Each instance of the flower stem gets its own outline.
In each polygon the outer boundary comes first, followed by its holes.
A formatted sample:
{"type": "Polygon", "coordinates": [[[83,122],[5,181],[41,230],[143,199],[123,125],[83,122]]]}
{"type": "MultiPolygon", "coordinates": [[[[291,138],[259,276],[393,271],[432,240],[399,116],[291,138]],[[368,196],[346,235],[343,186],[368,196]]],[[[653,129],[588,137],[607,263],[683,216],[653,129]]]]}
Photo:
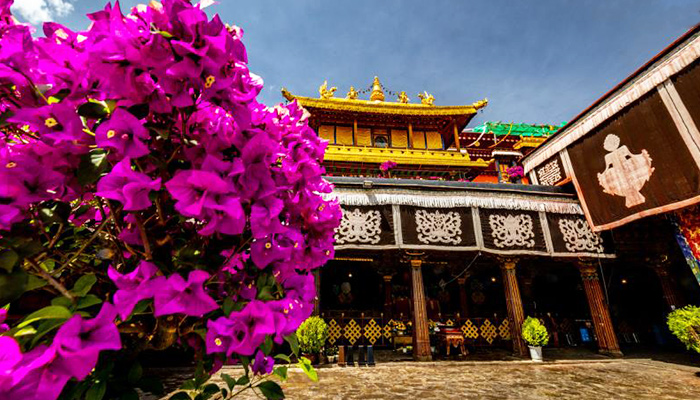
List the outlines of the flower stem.
{"type": "Polygon", "coordinates": [[[64,297],[68,298],[72,303],[76,300],[65,287],[33,260],[29,258],[25,259],[30,265],[34,267],[35,272],[37,273],[53,287],[61,293],[64,297]]]}

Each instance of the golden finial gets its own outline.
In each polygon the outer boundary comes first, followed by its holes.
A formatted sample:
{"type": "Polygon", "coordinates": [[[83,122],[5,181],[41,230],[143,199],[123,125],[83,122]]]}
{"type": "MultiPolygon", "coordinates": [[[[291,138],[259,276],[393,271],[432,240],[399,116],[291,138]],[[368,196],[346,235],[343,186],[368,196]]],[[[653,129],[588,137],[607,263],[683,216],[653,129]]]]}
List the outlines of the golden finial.
{"type": "Polygon", "coordinates": [[[351,86],[346,96],[346,99],[354,100],[358,98],[359,93],[355,90],[354,86],[351,86]]]}
{"type": "Polygon", "coordinates": [[[320,98],[324,99],[328,99],[333,97],[334,93],[337,89],[337,87],[332,87],[329,89],[327,89],[327,80],[324,80],[324,82],[319,88],[319,90],[320,98]]]}
{"type": "Polygon", "coordinates": [[[434,98],[433,95],[427,93],[427,91],[422,92],[424,93],[419,93],[418,96],[421,100],[422,105],[427,105],[432,106],[434,102],[434,98]]]}
{"type": "Polygon", "coordinates": [[[488,99],[486,98],[473,103],[472,105],[474,108],[479,109],[485,107],[488,103],[488,99]]]}
{"type": "Polygon", "coordinates": [[[370,97],[371,102],[372,101],[384,101],[385,99],[384,93],[382,89],[381,84],[378,77],[376,75],[374,78],[372,90],[370,97]]]}
{"type": "Polygon", "coordinates": [[[409,102],[410,100],[405,91],[403,91],[399,94],[398,98],[398,102],[405,104],[409,102]]]}

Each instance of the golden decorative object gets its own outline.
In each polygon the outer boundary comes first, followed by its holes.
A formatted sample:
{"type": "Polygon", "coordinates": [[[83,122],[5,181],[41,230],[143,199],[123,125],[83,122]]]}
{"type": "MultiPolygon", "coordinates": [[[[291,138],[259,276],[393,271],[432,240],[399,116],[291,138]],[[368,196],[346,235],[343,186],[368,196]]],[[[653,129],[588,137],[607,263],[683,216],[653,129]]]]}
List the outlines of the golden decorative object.
{"type": "Polygon", "coordinates": [[[498,329],[500,338],[506,340],[510,340],[511,338],[511,332],[510,328],[509,321],[508,319],[504,319],[500,325],[498,329]]]}
{"type": "Polygon", "coordinates": [[[359,93],[355,90],[354,86],[351,86],[346,96],[346,99],[350,100],[354,100],[358,98],[359,93]]]}
{"type": "Polygon", "coordinates": [[[433,106],[434,100],[435,100],[433,95],[427,93],[427,91],[422,92],[424,93],[419,93],[418,96],[421,100],[421,104],[431,106],[433,106]]]}
{"type": "Polygon", "coordinates": [[[333,97],[334,93],[337,89],[337,87],[332,87],[328,90],[327,80],[325,80],[323,84],[319,87],[319,90],[320,98],[325,99],[329,99],[333,97]]]}
{"type": "Polygon", "coordinates": [[[371,95],[370,96],[370,101],[383,101],[385,100],[385,96],[380,83],[379,79],[376,75],[374,78],[371,95]]]}
{"type": "Polygon", "coordinates": [[[341,337],[342,333],[342,329],[338,324],[335,319],[331,319],[328,323],[328,341],[331,345],[333,344],[341,337]]]}
{"type": "Polygon", "coordinates": [[[471,167],[488,167],[494,160],[492,159],[487,161],[482,159],[472,160],[468,153],[460,153],[452,151],[436,150],[408,149],[363,147],[336,145],[328,145],[324,159],[328,161],[337,161],[360,162],[381,163],[389,159],[394,161],[401,165],[437,165],[471,167]]]}
{"type": "Polygon", "coordinates": [[[450,319],[448,319],[445,324],[447,326],[454,326],[454,322],[450,319]]]}
{"type": "Polygon", "coordinates": [[[465,338],[474,339],[478,338],[479,334],[478,328],[470,321],[472,320],[468,320],[462,325],[461,330],[465,338]]]}
{"type": "Polygon", "coordinates": [[[401,103],[405,104],[409,103],[410,100],[405,91],[403,91],[399,94],[398,98],[398,102],[401,103]]]}
{"type": "Polygon", "coordinates": [[[486,98],[473,103],[472,105],[474,108],[479,109],[485,107],[487,104],[488,106],[488,99],[486,98]]]}
{"type": "Polygon", "coordinates": [[[482,338],[483,337],[489,344],[492,344],[495,338],[498,336],[497,329],[487,318],[480,328],[482,338]]]}
{"type": "Polygon", "coordinates": [[[362,336],[361,328],[353,318],[346,325],[344,329],[344,335],[345,337],[351,345],[354,345],[357,340],[362,336]]]}
{"type": "Polygon", "coordinates": [[[380,326],[376,322],[373,318],[364,326],[364,337],[373,345],[376,341],[376,340],[382,336],[382,330],[380,326]]]}
{"type": "Polygon", "coordinates": [[[383,335],[386,339],[390,339],[392,337],[393,333],[393,325],[392,327],[393,320],[391,320],[384,326],[383,331],[383,335]]]}
{"type": "Polygon", "coordinates": [[[281,90],[283,97],[289,101],[295,100],[294,99],[295,97],[285,88],[283,87],[281,90]]]}

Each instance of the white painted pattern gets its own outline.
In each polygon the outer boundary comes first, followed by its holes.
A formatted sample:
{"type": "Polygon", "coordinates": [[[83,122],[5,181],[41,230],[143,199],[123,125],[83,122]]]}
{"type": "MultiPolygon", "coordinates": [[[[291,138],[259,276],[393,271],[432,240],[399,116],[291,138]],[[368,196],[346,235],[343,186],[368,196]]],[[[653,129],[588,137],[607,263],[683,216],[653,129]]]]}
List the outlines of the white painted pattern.
{"type": "Polygon", "coordinates": [[[582,219],[567,219],[563,218],[558,221],[558,225],[561,233],[562,233],[566,249],[571,252],[586,251],[590,251],[598,253],[603,253],[604,251],[603,241],[599,234],[593,232],[586,221],[582,219]]]}
{"type": "Polygon", "coordinates": [[[340,225],[336,231],[335,238],[337,244],[354,243],[363,243],[376,244],[380,242],[381,226],[381,216],[379,211],[375,210],[370,210],[364,213],[357,208],[352,211],[343,210],[343,216],[340,225]]]}
{"type": "Polygon", "coordinates": [[[418,234],[418,240],[425,244],[439,243],[452,244],[459,244],[461,241],[461,216],[456,212],[441,212],[438,210],[431,212],[424,210],[416,210],[415,216],[416,226],[416,230],[418,234]]]}
{"type": "Polygon", "coordinates": [[[522,214],[511,214],[505,215],[493,214],[489,216],[489,224],[491,228],[495,246],[501,248],[518,246],[532,248],[535,244],[533,226],[533,222],[530,215],[522,214]]]}

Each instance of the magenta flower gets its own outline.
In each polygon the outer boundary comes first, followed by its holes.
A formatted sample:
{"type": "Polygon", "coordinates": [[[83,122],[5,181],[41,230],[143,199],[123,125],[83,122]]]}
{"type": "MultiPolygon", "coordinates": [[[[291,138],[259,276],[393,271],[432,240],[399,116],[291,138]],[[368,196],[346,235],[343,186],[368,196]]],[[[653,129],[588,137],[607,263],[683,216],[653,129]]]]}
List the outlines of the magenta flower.
{"type": "Polygon", "coordinates": [[[148,147],[142,141],[149,139],[150,136],[148,131],[137,118],[127,111],[120,108],[117,108],[108,121],[100,125],[95,134],[95,138],[97,145],[101,147],[114,149],[117,153],[123,157],[138,158],[149,153],[148,147]]]}
{"type": "Polygon", "coordinates": [[[272,313],[266,303],[257,300],[253,300],[245,306],[243,310],[238,312],[232,312],[228,318],[221,317],[214,321],[208,321],[208,330],[206,340],[207,353],[226,352],[227,356],[233,353],[249,356],[253,354],[255,350],[265,339],[266,335],[275,333],[275,323],[272,313]]]}
{"type": "Polygon", "coordinates": [[[65,374],[81,380],[85,378],[96,365],[99,353],[103,350],[121,350],[121,342],[118,330],[114,323],[117,313],[114,307],[109,303],[104,303],[99,313],[95,318],[85,321],[81,315],[76,314],[59,328],[53,343],[60,357],[57,361],[57,367],[63,370],[65,374]]]}
{"type": "Polygon", "coordinates": [[[126,320],[133,310],[134,306],[141,300],[154,297],[154,289],[151,279],[158,271],[157,266],[151,262],[141,261],[137,267],[131,272],[127,274],[120,274],[111,265],[108,270],[108,276],[114,282],[118,289],[113,296],[113,301],[116,308],[122,321],[126,320]]]}
{"type": "Polygon", "coordinates": [[[293,246],[294,245],[283,240],[279,240],[284,237],[280,235],[272,235],[261,239],[257,239],[252,242],[250,246],[251,250],[251,257],[253,261],[258,268],[262,269],[274,262],[284,260],[290,257],[293,246]]]}
{"type": "Polygon", "coordinates": [[[255,375],[267,375],[272,373],[275,363],[274,358],[269,356],[265,356],[261,350],[258,350],[254,359],[251,369],[255,375]]]}
{"type": "Polygon", "coordinates": [[[285,230],[280,221],[279,216],[284,207],[284,203],[280,199],[270,196],[254,202],[251,208],[250,223],[254,238],[263,238],[269,235],[281,232],[285,230]]]}
{"type": "Polygon", "coordinates": [[[229,193],[233,189],[231,185],[220,178],[218,174],[209,171],[193,170],[179,170],[172,179],[165,184],[166,188],[177,202],[175,205],[176,210],[183,215],[198,218],[202,218],[206,208],[217,206],[216,197],[218,195],[229,193]]]}
{"type": "Polygon", "coordinates": [[[166,279],[165,277],[157,277],[151,282],[155,291],[155,310],[154,314],[156,317],[164,315],[175,314],[182,314],[200,317],[207,313],[219,307],[218,305],[205,291],[203,284],[211,275],[204,271],[196,270],[190,272],[186,282],[179,274],[173,274],[166,279]]]}
{"type": "Polygon", "coordinates": [[[55,346],[41,345],[24,354],[20,362],[12,373],[10,381],[0,378],[0,395],[6,396],[0,398],[15,399],[48,400],[56,400],[65,385],[71,377],[58,366],[60,357],[55,346]]]}
{"type": "Polygon", "coordinates": [[[398,165],[397,163],[391,160],[388,160],[380,164],[380,169],[383,173],[387,173],[390,170],[394,168],[398,165]]]}
{"type": "MultiPolygon", "coordinates": [[[[6,308],[0,308],[0,334],[5,332],[9,330],[9,326],[8,325],[4,323],[6,319],[8,311],[6,308]]],[[[0,348],[2,347],[1,345],[0,348]]]]}
{"type": "Polygon", "coordinates": [[[22,356],[19,345],[15,339],[9,336],[0,336],[0,349],[3,349],[0,353],[0,377],[10,373],[21,360],[22,356]]]}
{"type": "Polygon", "coordinates": [[[130,158],[127,157],[115,165],[111,172],[105,176],[101,178],[97,185],[97,190],[96,195],[121,202],[124,206],[124,211],[133,211],[142,210],[150,207],[152,203],[148,196],[151,191],[160,189],[161,183],[161,179],[152,180],[145,174],[132,170],[130,158]]]}

